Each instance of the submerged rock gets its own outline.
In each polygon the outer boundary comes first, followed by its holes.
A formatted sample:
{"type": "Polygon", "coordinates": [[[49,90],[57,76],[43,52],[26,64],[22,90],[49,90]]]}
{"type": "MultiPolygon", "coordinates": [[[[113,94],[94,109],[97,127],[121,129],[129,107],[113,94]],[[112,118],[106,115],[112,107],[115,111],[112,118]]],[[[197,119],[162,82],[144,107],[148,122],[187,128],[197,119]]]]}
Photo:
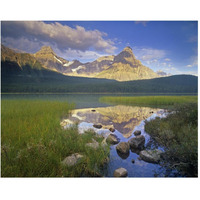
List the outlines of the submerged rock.
{"type": "Polygon", "coordinates": [[[65,158],[62,162],[63,165],[66,166],[73,166],[77,164],[84,156],[80,154],[76,153],[74,154],[72,154],[72,155],[65,158]]]}
{"type": "Polygon", "coordinates": [[[133,138],[131,138],[128,142],[130,146],[130,148],[137,149],[142,149],[144,147],[145,141],[145,137],[142,135],[138,135],[140,136],[137,136],[133,138]]]}
{"type": "Polygon", "coordinates": [[[112,134],[111,134],[107,137],[106,142],[111,144],[115,144],[119,143],[119,140],[116,135],[112,134]]]}
{"type": "Polygon", "coordinates": [[[119,153],[124,154],[128,154],[129,152],[129,148],[130,148],[128,143],[126,142],[120,142],[116,147],[116,149],[119,153]]]}
{"type": "Polygon", "coordinates": [[[98,124],[94,124],[93,127],[99,129],[103,128],[102,127],[102,125],[98,124]]]}
{"type": "Polygon", "coordinates": [[[134,133],[135,136],[141,135],[141,131],[140,130],[136,130],[134,133]]]}
{"type": "Polygon", "coordinates": [[[159,163],[160,159],[160,156],[163,152],[160,150],[156,149],[154,150],[145,150],[141,151],[139,155],[140,155],[141,159],[147,162],[154,163],[159,163]]]}
{"type": "Polygon", "coordinates": [[[128,174],[127,170],[124,168],[119,168],[115,170],[114,173],[114,177],[126,177],[128,174]]]}

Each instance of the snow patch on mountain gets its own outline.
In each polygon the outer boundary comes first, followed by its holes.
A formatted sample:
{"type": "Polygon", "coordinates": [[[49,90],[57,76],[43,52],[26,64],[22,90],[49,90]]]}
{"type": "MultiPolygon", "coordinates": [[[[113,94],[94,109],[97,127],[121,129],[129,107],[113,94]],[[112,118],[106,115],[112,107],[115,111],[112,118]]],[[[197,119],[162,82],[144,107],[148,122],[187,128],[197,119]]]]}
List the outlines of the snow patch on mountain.
{"type": "Polygon", "coordinates": [[[74,61],[69,61],[69,62],[64,64],[63,66],[67,67],[74,63],[74,61]]]}
{"type": "Polygon", "coordinates": [[[61,60],[59,60],[55,55],[54,57],[55,59],[62,64],[63,64],[61,60]]]}
{"type": "Polygon", "coordinates": [[[81,69],[84,68],[84,67],[80,65],[81,66],[79,66],[76,68],[72,69],[73,72],[76,72],[81,69]]]}

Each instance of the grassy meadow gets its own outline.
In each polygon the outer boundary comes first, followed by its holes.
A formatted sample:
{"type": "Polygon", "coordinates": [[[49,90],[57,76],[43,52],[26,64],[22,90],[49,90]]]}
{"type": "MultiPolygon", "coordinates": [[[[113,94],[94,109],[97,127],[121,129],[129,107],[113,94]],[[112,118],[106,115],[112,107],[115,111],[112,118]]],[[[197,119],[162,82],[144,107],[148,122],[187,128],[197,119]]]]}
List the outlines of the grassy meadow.
{"type": "Polygon", "coordinates": [[[60,125],[61,119],[66,116],[74,106],[65,102],[22,100],[2,100],[1,103],[1,177],[62,177],[97,176],[101,173],[101,169],[108,155],[109,150],[101,147],[95,150],[85,146],[86,143],[91,142],[93,137],[99,143],[104,139],[99,137],[92,132],[88,132],[82,135],[78,134],[77,126],[75,126],[68,130],[63,130],[60,125]],[[64,167],[61,163],[63,159],[74,153],[79,153],[85,156],[75,167],[64,167]]]}
{"type": "Polygon", "coordinates": [[[100,101],[103,102],[114,104],[134,105],[149,106],[169,106],[177,104],[189,103],[193,103],[197,102],[197,96],[140,96],[130,97],[120,96],[116,97],[112,96],[107,96],[100,98],[100,101]]]}

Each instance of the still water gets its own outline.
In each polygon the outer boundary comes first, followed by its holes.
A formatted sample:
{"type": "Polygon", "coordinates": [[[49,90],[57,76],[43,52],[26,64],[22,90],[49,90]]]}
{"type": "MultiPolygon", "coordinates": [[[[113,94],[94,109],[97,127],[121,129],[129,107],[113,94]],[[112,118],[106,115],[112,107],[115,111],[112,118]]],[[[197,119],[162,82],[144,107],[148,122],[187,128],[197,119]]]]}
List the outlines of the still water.
{"type": "MultiPolygon", "coordinates": [[[[89,129],[93,129],[96,133],[101,134],[106,137],[111,133],[108,128],[113,127],[115,130],[114,134],[120,139],[120,142],[129,142],[127,141],[136,136],[133,134],[135,130],[140,130],[142,135],[144,135],[145,139],[145,149],[159,149],[163,150],[163,148],[153,142],[150,136],[144,131],[145,120],[149,120],[158,117],[165,117],[166,113],[164,109],[155,108],[132,106],[116,105],[114,106],[99,102],[99,98],[107,95],[93,94],[89,94],[85,95],[81,94],[28,94],[30,95],[20,94],[6,94],[1,96],[2,99],[16,99],[47,100],[66,101],[70,103],[75,103],[76,105],[75,109],[70,113],[68,120],[74,123],[78,123],[79,132],[83,134],[85,130],[89,129]],[[97,129],[92,126],[95,124],[101,124],[104,126],[100,129],[97,129]]],[[[116,145],[110,145],[110,160],[104,172],[104,177],[113,177],[114,170],[121,167],[127,169],[128,173],[128,177],[152,177],[177,176],[177,172],[168,170],[158,164],[149,163],[139,159],[139,155],[136,153],[130,150],[128,155],[124,156],[118,155],[116,149],[116,145]],[[134,158],[135,162],[131,163],[134,158]]]]}

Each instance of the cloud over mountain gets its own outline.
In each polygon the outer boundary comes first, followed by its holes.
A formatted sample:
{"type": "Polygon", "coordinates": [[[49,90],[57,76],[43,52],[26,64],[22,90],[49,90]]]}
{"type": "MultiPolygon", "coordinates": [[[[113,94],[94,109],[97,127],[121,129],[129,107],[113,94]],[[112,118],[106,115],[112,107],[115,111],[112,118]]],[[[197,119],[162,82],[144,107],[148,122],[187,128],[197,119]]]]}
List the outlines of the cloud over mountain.
{"type": "MultiPolygon", "coordinates": [[[[40,46],[45,44],[50,43],[56,47],[61,50],[65,50],[69,48],[82,51],[86,51],[90,49],[93,49],[100,52],[113,53],[116,48],[113,41],[104,38],[108,35],[107,34],[98,30],[87,30],[83,27],[78,25],[74,28],[71,27],[57,22],[53,23],[47,23],[40,21],[3,21],[2,24],[2,40],[9,45],[9,43],[20,41],[21,46],[23,46],[23,42],[28,40],[31,44],[35,43],[35,46],[32,47],[32,51],[35,51],[36,46],[40,46]]],[[[24,45],[26,45],[26,42],[24,42],[24,45]]]]}

